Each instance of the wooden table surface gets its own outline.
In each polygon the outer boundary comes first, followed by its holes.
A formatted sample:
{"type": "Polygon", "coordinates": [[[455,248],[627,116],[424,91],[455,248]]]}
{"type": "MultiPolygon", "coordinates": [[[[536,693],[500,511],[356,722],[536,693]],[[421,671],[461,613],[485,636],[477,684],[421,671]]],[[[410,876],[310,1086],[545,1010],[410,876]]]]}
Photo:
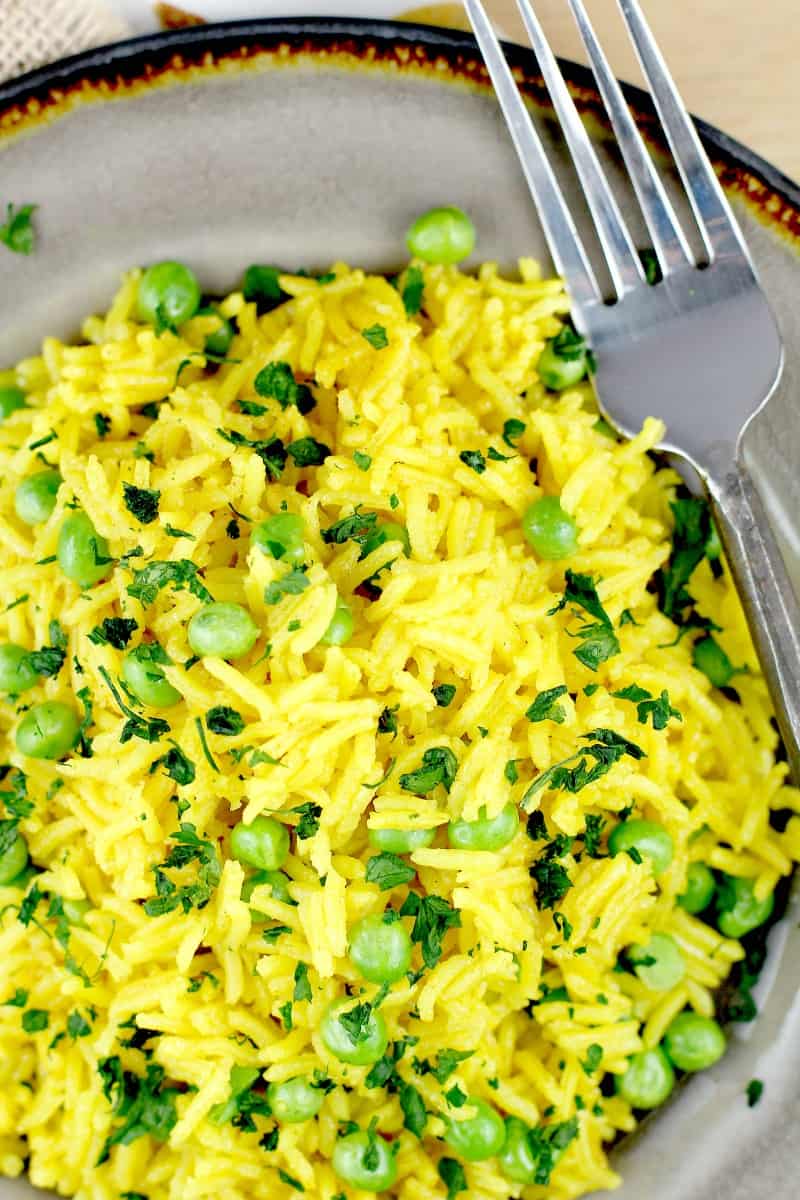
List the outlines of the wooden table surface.
{"type": "MultiPolygon", "coordinates": [[[[644,0],[644,7],[689,109],[744,142],[800,183],[800,0],[644,0]]],[[[587,6],[618,77],[634,82],[642,81],[615,0],[587,0],[587,6]]],[[[535,0],[536,9],[557,54],[585,62],[585,55],[566,0],[535,0]]],[[[495,21],[512,40],[526,41],[514,0],[484,0],[495,21]]],[[[458,7],[446,5],[451,24],[462,24],[463,14],[458,7]]]]}

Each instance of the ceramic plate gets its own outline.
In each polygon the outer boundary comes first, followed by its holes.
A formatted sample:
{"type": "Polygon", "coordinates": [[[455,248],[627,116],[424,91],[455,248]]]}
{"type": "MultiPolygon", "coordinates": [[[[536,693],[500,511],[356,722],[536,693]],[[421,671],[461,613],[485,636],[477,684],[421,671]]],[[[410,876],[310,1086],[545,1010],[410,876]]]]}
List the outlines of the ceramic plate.
{"type": "MultiPolygon", "coordinates": [[[[0,365],[32,351],[45,333],[70,335],[83,313],[105,308],[124,268],[168,256],[191,262],[209,291],[231,287],[252,260],[323,270],[335,258],[390,271],[404,261],[403,234],[412,217],[433,204],[456,203],[470,211],[479,231],[478,255],[510,265],[520,253],[548,259],[540,227],[472,40],[464,35],[408,25],[323,19],[232,24],[150,37],[75,58],[0,89],[0,173],[3,200],[38,203],[39,247],[29,259],[3,253],[0,265],[0,365]]],[[[616,1156],[626,1182],[617,1200],[796,1200],[800,1106],[800,938],[795,900],[785,921],[772,932],[772,954],[759,988],[759,1019],[733,1029],[731,1051],[717,1068],[696,1078],[616,1156]],[[753,1077],[766,1083],[762,1103],[749,1110],[744,1089],[753,1077]]],[[[797,581],[800,577],[800,416],[795,405],[800,371],[800,191],[769,165],[712,129],[700,127],[746,233],[789,349],[783,385],[748,434],[747,453],[797,581]]],[[[508,51],[538,120],[558,152],[553,119],[532,54],[518,47],[508,51]]],[[[566,64],[568,78],[604,157],[615,168],[596,94],[586,71],[566,64]]],[[[22,1182],[2,1181],[0,1200],[37,1196],[22,1182]]],[[[656,127],[644,96],[631,90],[631,101],[654,139],[656,127]]],[[[565,169],[564,182],[577,204],[577,186],[565,169]]]]}

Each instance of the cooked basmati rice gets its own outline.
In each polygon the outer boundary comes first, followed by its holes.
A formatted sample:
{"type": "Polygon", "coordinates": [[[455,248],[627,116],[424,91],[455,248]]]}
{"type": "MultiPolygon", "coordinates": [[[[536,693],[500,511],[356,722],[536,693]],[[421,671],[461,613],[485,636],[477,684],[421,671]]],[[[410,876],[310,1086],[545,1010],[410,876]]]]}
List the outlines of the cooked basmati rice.
{"type": "Polygon", "coordinates": [[[138,272],[130,274],[105,317],[90,317],[76,346],[52,339],[7,377],[29,392],[29,404],[2,424],[0,510],[2,638],[32,648],[48,645],[54,619],[69,636],[66,665],[20,700],[91,698],[91,757],[75,752],[59,764],[23,758],[14,747],[16,704],[1,705],[6,760],[26,773],[33,811],[20,822],[38,873],[26,886],[44,896],[27,926],[20,919],[20,886],[0,889],[0,1173],[88,1200],[286,1197],[352,1197],[329,1163],[339,1131],[351,1121],[397,1143],[398,1180],[390,1193],[405,1200],[442,1200],[448,1190],[437,1170],[453,1085],[534,1126],[577,1118],[578,1131],[545,1186],[510,1184],[493,1160],[465,1165],[468,1197],[567,1200],[618,1183],[607,1145],[637,1123],[628,1104],[600,1083],[643,1047],[653,1047],[682,1008],[712,1015],[716,992],[744,950],[677,906],[690,860],[755,880],[757,896],[767,895],[800,857],[800,818],[775,831],[770,810],[800,810],[800,796],[786,784],[765,688],[730,579],[702,560],[690,582],[699,610],[724,628],[717,638],[732,662],[750,669],[735,679],[739,700],[712,688],[647,586],[669,557],[676,475],[650,456],[662,430],[653,420],[629,443],[607,436],[586,384],[553,396],[537,381],[536,359],[568,313],[563,287],[525,259],[514,282],[487,263],[474,278],[448,267],[424,267],[424,312],[410,317],[390,281],[336,264],[334,281],[281,275],[290,300],[262,316],[236,291],[218,305],[238,329],[226,363],[208,369],[200,351],[211,325],[203,315],[160,337],[135,319],[138,272]],[[363,915],[402,905],[408,886],[382,891],[365,879],[369,829],[437,829],[436,842],[411,854],[418,893],[442,896],[461,913],[435,966],[393,986],[381,1007],[393,1042],[416,1037],[397,1070],[420,1094],[429,1115],[421,1144],[407,1128],[397,1092],[366,1086],[367,1070],[332,1059],[317,1032],[327,1003],[345,994],[373,996],[347,957],[348,929],[363,915]],[[442,827],[455,817],[493,816],[597,727],[616,731],[643,749],[576,793],[547,787],[534,795],[550,835],[578,839],[560,860],[573,883],[556,910],[538,907],[529,869],[543,851],[524,829],[500,852],[450,849],[442,827]],[[124,719],[100,669],[118,678],[122,652],[87,636],[105,617],[130,617],[171,656],[166,674],[185,700],[163,714],[197,777],[179,787],[160,765],[170,741],[120,740],[124,719]],[[191,665],[185,627],[201,601],[189,591],[164,587],[146,609],[126,589],[147,560],[192,560],[214,598],[246,604],[263,632],[252,653],[234,664],[210,657],[191,665]],[[246,872],[228,851],[231,825],[269,812],[296,826],[301,805],[318,806],[318,831],[291,840],[289,906],[258,886],[250,902],[269,922],[257,923],[240,895],[246,872]],[[265,1082],[318,1072],[332,1082],[317,1119],[281,1126],[276,1148],[271,1117],[255,1115],[255,1132],[208,1118],[228,1098],[233,1065],[261,1068],[265,1082]],[[178,1088],[176,1122],[165,1142],[142,1133],[97,1165],[106,1139],[121,1122],[97,1065],[115,1057],[140,1079],[151,1062],[178,1088]],[[148,917],[142,903],[155,895],[154,868],[167,858],[180,818],[217,848],[223,870],[207,904],[148,917]],[[628,807],[668,829],[676,856],[656,884],[647,860],[580,853],[587,812],[613,825],[628,807]],[[594,577],[621,648],[593,673],[576,658],[572,610],[552,611],[564,594],[564,568],[594,577]],[[85,510],[119,562],[108,578],[82,595],[53,562],[59,527],[74,503],[85,510]],[[249,526],[284,507],[304,518],[309,587],[266,605],[265,588],[285,575],[285,565],[250,547],[249,526]],[[557,494],[580,528],[580,549],[564,562],[540,561],[522,538],[520,516],[540,494],[557,494]],[[388,554],[321,540],[323,530],[360,507],[406,525],[411,547],[366,587],[388,554]],[[617,963],[623,950],[657,930],[673,934],[687,963],[686,977],[669,992],[653,992],[617,963]],[[259,401],[253,379],[268,361],[284,362],[312,385],[317,407],[241,411],[239,400],[259,401]],[[14,488],[44,457],[64,476],[53,516],[31,531],[14,516],[14,488]],[[333,451],[320,467],[287,466],[270,482],[256,449],[224,439],[219,429],[253,440],[316,438],[333,451]],[[432,747],[449,747],[459,762],[454,784],[416,797],[398,783],[432,747]],[[669,700],[683,715],[662,730],[638,721],[636,706],[610,694],[634,683],[669,700]],[[206,757],[195,721],[217,704],[240,711],[246,728],[230,737],[208,733],[206,757]],[[160,491],[158,520],[140,526],[123,503],[123,482],[160,491]],[[345,646],[321,646],[339,593],[354,609],[355,634],[345,646]],[[524,714],[540,692],[564,684],[564,721],[528,722],[524,714]],[[445,1082],[413,1066],[450,1049],[468,1053],[445,1082]],[[83,925],[59,926],[57,899],[91,902],[83,925]],[[297,964],[307,964],[312,999],[294,1000],[297,964]],[[21,1021],[30,1008],[47,1012],[47,1028],[27,1033],[21,1021]],[[500,439],[504,421],[525,422],[516,450],[500,439]],[[456,688],[451,704],[439,707],[430,689],[445,682],[456,688]],[[381,324],[389,345],[377,350],[360,332],[381,324]],[[462,450],[483,452],[482,473],[460,460],[462,450]],[[395,715],[396,733],[378,731],[385,710],[395,715]],[[568,999],[535,1002],[558,987],[568,999]]]}

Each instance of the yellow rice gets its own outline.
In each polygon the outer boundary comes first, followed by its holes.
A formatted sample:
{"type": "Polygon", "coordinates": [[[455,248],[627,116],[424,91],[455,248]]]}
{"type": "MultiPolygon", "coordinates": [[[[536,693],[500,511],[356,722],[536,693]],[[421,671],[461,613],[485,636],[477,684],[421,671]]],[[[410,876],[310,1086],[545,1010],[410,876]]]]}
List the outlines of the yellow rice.
{"type": "Polygon", "coordinates": [[[382,1008],[392,1038],[416,1035],[415,1057],[433,1060],[443,1048],[473,1051],[448,1080],[531,1125],[578,1116],[579,1132],[544,1188],[509,1184],[493,1160],[466,1166],[468,1197],[568,1200],[618,1183],[606,1145],[636,1124],[626,1102],[600,1094],[602,1072],[622,1072],[631,1053],[658,1043],[671,1018],[687,1005],[704,1014],[743,948],[675,906],[692,859],[753,879],[764,896],[800,857],[800,818],[778,833],[768,823],[770,808],[800,809],[798,795],[785,784],[766,692],[727,571],[717,579],[703,560],[690,583],[700,609],[724,627],[718,638],[732,661],[751,669],[737,680],[741,705],[712,688],[646,586],[669,554],[675,475],[649,455],[662,429],[652,420],[632,442],[616,441],[600,429],[588,386],[548,395],[536,378],[536,359],[568,310],[563,288],[524,259],[519,281],[504,280],[490,263],[471,278],[453,268],[425,267],[425,316],[409,318],[389,281],[337,264],[334,283],[283,275],[290,302],[261,317],[238,291],[220,304],[239,329],[226,364],[213,374],[194,356],[209,328],[206,317],[159,337],[134,319],[138,272],[129,275],[106,316],[88,318],[76,346],[51,339],[11,374],[31,397],[0,429],[0,640],[42,647],[55,617],[70,635],[66,667],[22,698],[27,703],[91,690],[93,754],[54,764],[22,758],[14,747],[15,705],[2,707],[3,759],[26,771],[35,809],[21,824],[47,895],[92,902],[85,924],[69,936],[70,972],[44,905],[27,928],[18,919],[19,889],[0,889],[0,1172],[86,1200],[114,1200],[129,1191],[154,1199],[296,1197],[287,1174],[312,1198],[353,1197],[329,1166],[339,1126],[350,1119],[399,1141],[397,1198],[441,1200],[447,1192],[437,1173],[447,1102],[436,1079],[401,1064],[431,1113],[422,1145],[404,1127],[398,1096],[364,1086],[367,1068],[347,1067],[329,1056],[317,1034],[326,1004],[360,982],[347,956],[349,926],[403,896],[365,882],[369,828],[441,828],[452,816],[496,813],[592,728],[611,727],[643,747],[644,759],[626,758],[577,795],[545,789],[537,794],[550,834],[580,835],[588,812],[610,818],[628,806],[668,828],[677,853],[656,886],[649,867],[628,857],[563,859],[574,885],[559,906],[574,930],[568,943],[537,904],[528,869],[541,850],[523,831],[499,853],[450,850],[444,837],[410,856],[423,889],[452,901],[462,925],[446,934],[442,959],[415,984],[396,983],[382,1008]],[[208,906],[151,918],[142,909],[178,824],[172,781],[152,766],[166,746],[119,738],[123,719],[99,671],[119,675],[121,652],[86,637],[106,616],[132,616],[172,657],[166,673],[186,699],[166,714],[175,740],[197,764],[185,819],[222,848],[223,876],[208,906]],[[251,655],[233,665],[211,657],[187,670],[186,624],[200,602],[189,592],[164,588],[146,611],[125,590],[146,559],[193,559],[215,599],[246,603],[264,632],[251,655]],[[144,1074],[143,1050],[121,1046],[133,1027],[155,1033],[147,1045],[170,1081],[186,1086],[168,1143],[142,1136],[95,1165],[116,1117],[102,1091],[98,1060],[119,1054],[126,1069],[144,1074]],[[226,851],[233,823],[277,810],[292,825],[305,802],[321,806],[319,832],[294,844],[286,867],[296,908],[257,891],[253,904],[291,930],[269,945],[240,896],[244,870],[226,851]],[[261,1067],[268,1082],[319,1069],[336,1083],[315,1121],[283,1127],[274,1152],[258,1145],[271,1121],[258,1117],[256,1134],[208,1121],[209,1110],[226,1098],[233,1064],[261,1067]],[[547,615],[563,595],[565,565],[600,580],[599,595],[615,625],[626,608],[637,621],[619,628],[620,651],[593,674],[575,658],[570,611],[547,615]],[[310,588],[267,606],[263,589],[286,569],[250,546],[244,518],[238,541],[225,533],[235,511],[256,522],[281,509],[304,516],[310,588]],[[82,505],[117,557],[139,545],[144,552],[83,595],[49,560],[70,502],[82,505]],[[394,562],[375,601],[356,591],[387,557],[322,542],[320,531],[360,505],[406,525],[413,553],[394,562]],[[540,494],[557,494],[580,528],[580,548],[567,564],[539,561],[521,537],[520,516],[540,494]],[[614,967],[621,950],[656,930],[673,934],[687,962],[687,977],[669,993],[654,993],[614,967]],[[288,468],[268,487],[258,454],[220,438],[220,427],[254,438],[314,436],[334,451],[320,468],[288,468]],[[271,359],[314,381],[317,408],[242,415],[236,399],[255,399],[254,376],[271,359]],[[41,450],[65,478],[53,517],[31,531],[13,515],[15,486],[41,464],[30,444],[57,433],[41,450]],[[417,799],[397,784],[431,746],[450,746],[460,762],[453,789],[417,799]],[[611,692],[632,683],[669,696],[684,718],[657,732],[611,692]],[[208,739],[219,773],[203,757],[194,719],[220,703],[243,713],[244,733],[208,739]],[[140,527],[123,505],[122,482],[161,490],[158,522],[140,527]],[[345,647],[320,647],[338,592],[354,607],[356,633],[345,647]],[[566,683],[564,724],[523,717],[539,691],[566,683]],[[47,1030],[24,1033],[20,1008],[3,1004],[19,989],[50,1016],[47,1030]],[[294,1003],[292,1031],[281,1020],[299,961],[308,964],[313,1000],[294,1003]],[[458,452],[493,447],[512,457],[471,471],[458,452]],[[543,984],[567,987],[570,999],[525,1010],[543,984]],[[229,751],[246,744],[281,762],[234,765],[229,751]],[[498,436],[510,417],[526,423],[517,455],[498,436]],[[87,1037],[62,1036],[73,1012],[94,1017],[87,1037]],[[450,707],[438,707],[430,688],[445,681],[458,688],[450,707]],[[397,736],[378,733],[381,710],[397,707],[397,736]],[[390,344],[376,351],[360,332],[380,323],[390,344]],[[582,1068],[590,1045],[601,1046],[603,1071],[582,1068]],[[154,421],[138,414],[143,405],[166,399],[154,421]],[[99,438],[93,414],[110,417],[111,431],[99,438]],[[519,782],[504,778],[507,760],[518,760],[519,782]]]}

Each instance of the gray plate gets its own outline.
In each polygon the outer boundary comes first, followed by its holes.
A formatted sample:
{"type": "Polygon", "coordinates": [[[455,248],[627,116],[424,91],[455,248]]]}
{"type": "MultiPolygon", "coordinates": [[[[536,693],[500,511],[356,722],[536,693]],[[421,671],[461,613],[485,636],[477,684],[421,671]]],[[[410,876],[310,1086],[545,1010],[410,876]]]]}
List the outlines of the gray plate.
{"type": "MultiPolygon", "coordinates": [[[[479,255],[509,264],[521,253],[548,259],[541,231],[472,41],[463,35],[383,22],[283,21],[221,26],[144,39],[79,57],[0,89],[0,175],[4,199],[38,202],[39,248],[31,258],[0,254],[0,364],[28,354],[46,333],[73,334],[79,316],[106,306],[123,269],[168,256],[190,261],[211,291],[232,285],[252,260],[323,269],[335,258],[387,270],[403,262],[402,234],[414,215],[436,203],[457,203],[471,212],[479,231],[479,255]]],[[[800,939],[796,898],[786,921],[774,930],[757,1023],[734,1028],[732,1050],[716,1069],[697,1077],[616,1156],[627,1181],[617,1200],[797,1200],[800,1154],[795,1140],[800,1114],[800,939]],[[752,1077],[765,1081],[764,1098],[750,1111],[743,1092],[752,1077]]],[[[800,360],[800,193],[773,168],[715,131],[702,129],[746,232],[783,329],[789,357],[782,387],[751,431],[747,451],[797,581],[800,577],[800,419],[794,404],[800,360]]],[[[553,122],[532,55],[516,47],[511,53],[537,116],[553,142],[553,122]]],[[[604,155],[613,164],[592,84],[580,67],[565,68],[604,155]]],[[[0,1200],[38,1196],[23,1182],[0,1181],[0,1200]]],[[[652,115],[642,94],[631,91],[632,102],[655,137],[652,115]]]]}

